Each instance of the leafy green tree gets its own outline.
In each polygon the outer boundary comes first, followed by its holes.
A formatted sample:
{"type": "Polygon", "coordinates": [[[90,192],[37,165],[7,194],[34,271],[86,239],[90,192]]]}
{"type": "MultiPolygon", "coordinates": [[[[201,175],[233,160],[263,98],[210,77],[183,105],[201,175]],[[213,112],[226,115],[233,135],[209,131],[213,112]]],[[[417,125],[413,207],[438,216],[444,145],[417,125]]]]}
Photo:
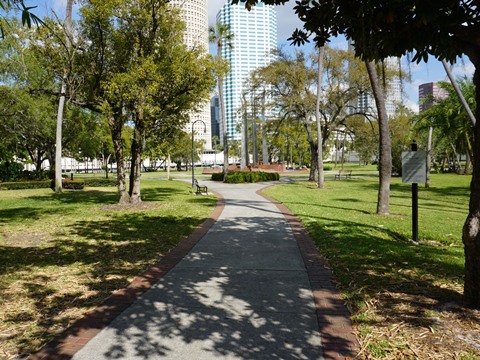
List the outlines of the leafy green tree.
{"type": "Polygon", "coordinates": [[[316,163],[317,150],[311,120],[314,113],[315,105],[315,96],[313,92],[316,77],[316,73],[309,64],[307,56],[302,51],[298,51],[292,56],[279,51],[278,59],[267,66],[261,69],[259,73],[270,87],[271,96],[280,114],[280,121],[295,121],[302,125],[307,135],[307,140],[309,144],[312,158],[309,180],[314,182],[315,176],[316,166],[312,166],[316,163]]]}
{"type": "Polygon", "coordinates": [[[71,27],[72,29],[72,16],[73,0],[67,0],[66,9],[66,16],[63,28],[65,32],[65,53],[68,54],[63,64],[64,67],[60,93],[57,111],[56,133],[55,150],[55,162],[57,166],[55,168],[55,190],[57,193],[62,191],[62,170],[61,166],[62,152],[62,134],[63,120],[67,90],[68,74],[72,64],[72,54],[74,54],[71,44],[72,34],[71,27]]]}
{"type": "MultiPolygon", "coordinates": [[[[303,29],[294,31],[293,39],[295,43],[303,43],[312,35],[317,46],[322,46],[333,36],[341,34],[354,41],[356,53],[366,60],[380,60],[390,56],[401,56],[408,52],[415,52],[413,60],[427,60],[430,54],[441,60],[454,61],[458,56],[467,55],[475,67],[473,82],[476,90],[475,101],[480,103],[480,29],[477,24],[480,16],[477,2],[473,1],[427,0],[392,1],[374,0],[342,0],[338,1],[319,0],[296,2],[295,11],[303,23],[303,29]]],[[[463,230],[463,239],[465,251],[465,281],[464,294],[466,302],[471,307],[480,308],[480,162],[474,161],[469,208],[469,212],[463,230]]],[[[473,140],[472,149],[474,159],[480,158],[480,123],[476,121],[473,128],[473,140]]],[[[262,0],[267,4],[284,4],[289,0],[262,0]]],[[[259,0],[246,0],[244,5],[248,8],[256,4],[259,0]]],[[[480,119],[480,107],[476,107],[475,118],[480,119]]],[[[240,1],[232,0],[235,4],[240,1]]]]}
{"type": "Polygon", "coordinates": [[[0,132],[4,134],[4,138],[15,142],[10,145],[11,155],[15,155],[22,158],[26,153],[38,172],[42,169],[42,165],[45,160],[52,160],[54,152],[55,136],[54,102],[55,98],[43,95],[37,95],[33,96],[26,91],[18,88],[5,86],[0,86],[0,115],[2,119],[0,123],[0,132]]]}
{"type": "Polygon", "coordinates": [[[396,112],[395,116],[389,119],[389,128],[391,141],[392,155],[392,173],[401,176],[402,174],[402,151],[410,151],[411,144],[414,139],[412,135],[413,133],[411,124],[414,113],[410,110],[404,107],[400,107],[396,112]]]}
{"type": "Polygon", "coordinates": [[[201,49],[188,49],[183,40],[184,25],[181,21],[176,10],[166,0],[133,0],[121,2],[110,0],[103,1],[95,0],[87,3],[81,10],[80,28],[85,48],[78,58],[78,72],[84,76],[84,87],[77,102],[93,110],[100,111],[108,120],[116,155],[120,199],[120,203],[136,203],[141,201],[140,192],[140,175],[144,142],[157,133],[165,133],[167,128],[182,128],[188,121],[190,112],[199,108],[203,102],[207,100],[214,83],[212,72],[212,63],[201,49]],[[133,135],[131,149],[131,163],[129,189],[127,191],[124,163],[124,156],[122,142],[122,130],[127,122],[133,125],[133,135]]]}
{"type": "Polygon", "coordinates": [[[223,81],[225,76],[229,70],[229,63],[222,59],[222,55],[223,47],[231,48],[234,35],[228,24],[218,23],[214,26],[209,28],[209,39],[210,43],[215,43],[217,46],[217,54],[215,60],[215,75],[217,79],[218,87],[220,110],[219,114],[220,116],[220,125],[222,133],[224,154],[224,171],[226,175],[228,173],[229,155],[228,137],[225,114],[225,104],[223,92],[223,81]]]}
{"type": "MultiPolygon", "coordinates": [[[[303,125],[310,148],[311,164],[309,181],[315,181],[318,164],[318,146],[315,132],[315,125],[312,121],[316,109],[318,94],[315,95],[313,90],[318,86],[318,69],[314,68],[315,61],[318,62],[318,56],[310,58],[299,52],[293,57],[280,53],[279,59],[260,71],[272,88],[272,96],[281,113],[284,118],[295,119],[303,125]]],[[[351,107],[352,102],[356,100],[360,91],[364,90],[368,85],[368,78],[364,66],[351,52],[324,47],[323,65],[322,70],[323,74],[322,89],[322,101],[318,105],[318,115],[321,121],[321,140],[322,148],[320,152],[323,156],[325,145],[332,134],[339,126],[344,126],[347,119],[357,114],[351,107]]]]}

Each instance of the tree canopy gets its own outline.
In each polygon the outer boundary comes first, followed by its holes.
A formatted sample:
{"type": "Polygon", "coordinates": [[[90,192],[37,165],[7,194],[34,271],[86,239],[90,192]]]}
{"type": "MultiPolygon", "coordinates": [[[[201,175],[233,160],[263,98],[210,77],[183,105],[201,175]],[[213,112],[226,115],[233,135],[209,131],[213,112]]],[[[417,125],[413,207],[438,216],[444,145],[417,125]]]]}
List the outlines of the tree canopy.
{"type": "MultiPolygon", "coordinates": [[[[337,35],[344,35],[355,43],[356,54],[368,62],[375,60],[381,60],[389,56],[399,56],[409,53],[414,53],[413,59],[417,61],[426,60],[431,55],[440,60],[453,61],[459,56],[466,54],[475,66],[475,72],[473,80],[476,90],[476,103],[480,103],[480,14],[478,1],[452,0],[323,0],[309,1],[304,0],[296,2],[294,9],[298,17],[303,23],[303,29],[297,29],[290,39],[296,44],[303,44],[312,37],[317,46],[322,46],[337,35]]],[[[480,158],[480,125],[477,120],[473,133],[473,153],[474,163],[468,216],[463,229],[463,240],[465,248],[465,283],[464,292],[466,303],[470,306],[480,309],[480,161],[474,161],[480,158]]],[[[262,0],[264,4],[277,5],[284,4],[290,0],[262,0]]],[[[244,4],[248,8],[257,4],[260,0],[246,0],[244,4]]],[[[480,107],[477,107],[475,116],[480,119],[480,107]]],[[[239,3],[239,0],[232,0],[232,3],[239,3]]]]}

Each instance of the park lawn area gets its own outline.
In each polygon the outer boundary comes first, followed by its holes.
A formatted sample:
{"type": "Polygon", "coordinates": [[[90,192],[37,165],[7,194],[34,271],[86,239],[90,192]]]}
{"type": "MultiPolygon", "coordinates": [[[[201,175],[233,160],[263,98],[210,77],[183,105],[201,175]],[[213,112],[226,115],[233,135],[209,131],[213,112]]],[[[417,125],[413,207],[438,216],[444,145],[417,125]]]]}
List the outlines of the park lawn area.
{"type": "Polygon", "coordinates": [[[49,189],[0,191],[0,359],[11,359],[36,350],[87,312],[101,303],[116,290],[126,287],[131,280],[157,261],[210,215],[217,201],[214,196],[194,196],[187,182],[142,180],[142,194],[143,202],[135,206],[121,206],[117,204],[118,198],[116,187],[88,188],[82,191],[66,191],[61,194],[55,194],[49,189]]]}
{"type": "Polygon", "coordinates": [[[389,216],[376,215],[378,178],[364,177],[338,181],[327,181],[325,189],[319,191],[314,183],[298,182],[266,188],[265,193],[286,205],[302,222],[311,235],[330,268],[352,314],[362,351],[362,357],[397,359],[401,358],[480,359],[480,312],[464,308],[462,304],[464,259],[462,239],[462,228],[468,212],[470,177],[451,174],[433,174],[431,181],[431,189],[426,189],[419,184],[419,246],[411,242],[411,185],[402,183],[400,178],[392,178],[389,216]]]}

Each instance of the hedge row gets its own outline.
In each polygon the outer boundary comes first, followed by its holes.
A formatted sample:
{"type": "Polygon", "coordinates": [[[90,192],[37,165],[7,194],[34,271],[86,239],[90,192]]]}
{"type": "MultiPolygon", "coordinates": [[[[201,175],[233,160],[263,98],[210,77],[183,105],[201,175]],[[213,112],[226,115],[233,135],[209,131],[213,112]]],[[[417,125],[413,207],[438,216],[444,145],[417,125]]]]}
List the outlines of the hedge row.
{"type": "MultiPolygon", "coordinates": [[[[62,188],[68,190],[80,190],[87,186],[88,187],[96,187],[117,186],[117,182],[116,179],[87,179],[83,180],[75,181],[64,179],[62,182],[62,188]]],[[[36,181],[14,182],[8,182],[0,183],[0,190],[16,190],[31,189],[50,188],[54,189],[54,180],[44,180],[42,181],[36,181]]]]}
{"type": "Polygon", "coordinates": [[[8,182],[0,183],[0,190],[16,190],[31,189],[50,188],[50,184],[51,184],[50,180],[45,180],[41,181],[37,181],[15,182],[8,182]]]}
{"type": "Polygon", "coordinates": [[[212,181],[224,181],[227,183],[251,183],[269,181],[278,181],[280,177],[279,173],[273,172],[242,172],[239,171],[235,172],[231,172],[224,176],[224,173],[216,173],[212,174],[212,181]]]}
{"type": "Polygon", "coordinates": [[[90,187],[106,187],[110,186],[114,187],[118,185],[117,179],[112,178],[106,179],[107,178],[103,178],[99,179],[83,179],[85,186],[90,187]]]}

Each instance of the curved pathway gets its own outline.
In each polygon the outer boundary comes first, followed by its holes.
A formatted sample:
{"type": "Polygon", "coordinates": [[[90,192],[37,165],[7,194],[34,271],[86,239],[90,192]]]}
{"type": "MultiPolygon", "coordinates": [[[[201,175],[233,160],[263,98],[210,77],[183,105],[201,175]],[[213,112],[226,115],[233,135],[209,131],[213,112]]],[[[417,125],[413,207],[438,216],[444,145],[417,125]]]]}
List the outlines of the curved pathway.
{"type": "Polygon", "coordinates": [[[328,359],[353,357],[358,349],[353,336],[348,312],[331,282],[331,278],[312,242],[299,223],[284,207],[258,193],[266,184],[248,184],[232,185],[200,180],[219,195],[220,203],[213,220],[209,221],[168,255],[155,267],[132,283],[129,288],[116,294],[93,314],[73,326],[66,335],[31,357],[31,359],[65,359],[73,356],[73,360],[120,359],[206,359],[328,359]]]}

